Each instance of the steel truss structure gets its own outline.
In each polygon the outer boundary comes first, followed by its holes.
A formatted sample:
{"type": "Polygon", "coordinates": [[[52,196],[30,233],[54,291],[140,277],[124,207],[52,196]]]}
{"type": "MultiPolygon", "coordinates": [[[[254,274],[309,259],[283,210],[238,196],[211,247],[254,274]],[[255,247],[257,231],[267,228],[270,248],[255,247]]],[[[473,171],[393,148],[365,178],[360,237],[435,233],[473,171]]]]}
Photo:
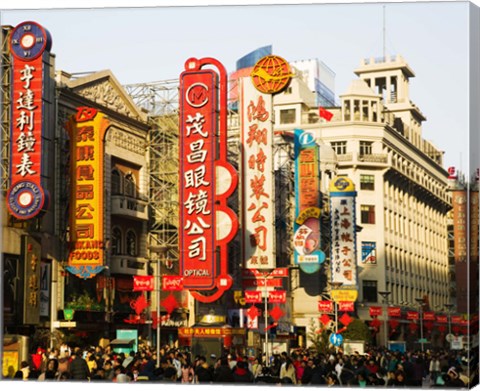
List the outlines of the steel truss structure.
{"type": "Polygon", "coordinates": [[[9,35],[13,27],[9,26],[1,26],[1,57],[0,80],[0,115],[1,137],[1,155],[0,159],[1,179],[1,189],[4,196],[9,186],[10,135],[11,111],[11,98],[10,94],[11,84],[11,58],[8,45],[9,39],[9,35]]]}

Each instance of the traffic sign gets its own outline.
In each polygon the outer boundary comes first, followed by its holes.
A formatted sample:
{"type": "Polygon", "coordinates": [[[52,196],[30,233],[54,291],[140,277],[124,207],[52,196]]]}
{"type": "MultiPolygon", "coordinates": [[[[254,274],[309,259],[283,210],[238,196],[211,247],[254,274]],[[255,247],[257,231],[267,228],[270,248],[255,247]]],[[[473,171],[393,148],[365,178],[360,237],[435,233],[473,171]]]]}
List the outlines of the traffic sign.
{"type": "Polygon", "coordinates": [[[334,333],[330,334],[329,340],[332,345],[337,346],[337,347],[342,345],[343,341],[343,336],[340,334],[339,334],[334,333]]]}
{"type": "Polygon", "coordinates": [[[422,338],[417,341],[420,343],[428,343],[428,340],[426,338],[422,338]]]}
{"type": "Polygon", "coordinates": [[[454,335],[450,333],[445,336],[447,337],[445,337],[447,342],[451,343],[454,339],[454,335]]]}

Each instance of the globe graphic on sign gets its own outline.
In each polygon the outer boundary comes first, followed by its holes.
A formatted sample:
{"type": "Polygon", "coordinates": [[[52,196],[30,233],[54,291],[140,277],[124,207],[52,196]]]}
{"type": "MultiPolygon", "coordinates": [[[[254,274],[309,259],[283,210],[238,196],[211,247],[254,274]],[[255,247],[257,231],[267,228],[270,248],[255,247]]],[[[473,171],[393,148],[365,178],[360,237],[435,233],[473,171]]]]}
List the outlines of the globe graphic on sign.
{"type": "Polygon", "coordinates": [[[293,75],[290,71],[290,66],[283,58],[273,55],[269,55],[259,60],[255,65],[250,75],[255,88],[262,93],[273,94],[282,91],[288,84],[293,75]]]}

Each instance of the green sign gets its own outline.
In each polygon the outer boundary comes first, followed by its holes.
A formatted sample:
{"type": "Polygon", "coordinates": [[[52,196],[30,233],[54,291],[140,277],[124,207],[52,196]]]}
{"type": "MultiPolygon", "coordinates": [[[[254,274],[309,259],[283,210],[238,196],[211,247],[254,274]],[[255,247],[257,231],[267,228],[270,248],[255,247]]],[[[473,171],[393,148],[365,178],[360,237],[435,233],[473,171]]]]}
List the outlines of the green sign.
{"type": "Polygon", "coordinates": [[[74,320],[73,319],[73,318],[75,311],[72,309],[64,309],[63,311],[64,315],[64,319],[68,321],[74,320]]]}

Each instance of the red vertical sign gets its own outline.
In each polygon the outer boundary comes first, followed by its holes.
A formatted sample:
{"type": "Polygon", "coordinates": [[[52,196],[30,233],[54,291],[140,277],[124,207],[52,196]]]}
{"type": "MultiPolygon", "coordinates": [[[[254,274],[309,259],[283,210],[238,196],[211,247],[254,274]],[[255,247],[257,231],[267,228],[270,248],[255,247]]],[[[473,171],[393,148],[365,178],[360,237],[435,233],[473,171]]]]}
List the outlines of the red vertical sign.
{"type": "Polygon", "coordinates": [[[43,189],[41,181],[43,170],[42,166],[43,108],[43,96],[44,82],[43,78],[44,64],[43,54],[50,49],[51,41],[48,32],[41,26],[33,22],[25,22],[18,25],[12,32],[10,42],[10,49],[13,56],[12,85],[12,103],[10,176],[11,184],[7,196],[7,203],[10,213],[18,219],[29,219],[38,215],[48,204],[48,196],[43,189]]]}
{"type": "Polygon", "coordinates": [[[181,74],[180,95],[180,165],[179,195],[180,213],[179,246],[181,253],[181,271],[183,278],[184,289],[212,289],[215,285],[216,270],[215,249],[215,212],[214,208],[215,190],[215,140],[217,129],[217,76],[215,72],[209,69],[205,70],[186,71],[181,74]]]}

